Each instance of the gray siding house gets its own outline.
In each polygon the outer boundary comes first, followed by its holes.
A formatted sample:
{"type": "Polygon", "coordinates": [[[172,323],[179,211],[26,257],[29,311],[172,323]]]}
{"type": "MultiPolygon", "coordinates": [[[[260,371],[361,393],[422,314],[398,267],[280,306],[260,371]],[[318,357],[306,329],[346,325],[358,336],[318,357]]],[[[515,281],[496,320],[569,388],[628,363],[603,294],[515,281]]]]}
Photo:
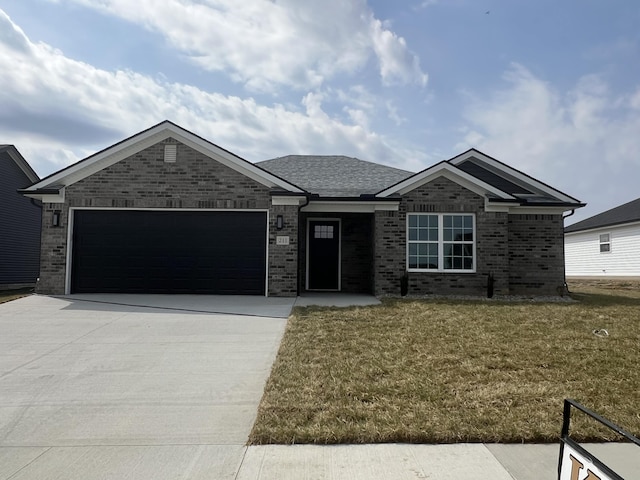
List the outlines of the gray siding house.
{"type": "Polygon", "coordinates": [[[13,145],[0,145],[0,289],[16,288],[35,285],[39,271],[41,206],[38,201],[32,200],[19,194],[18,190],[37,182],[39,178],[19,152],[13,145]]]}
{"type": "Polygon", "coordinates": [[[45,178],[22,191],[24,195],[43,201],[42,266],[38,292],[49,294],[105,292],[247,294],[292,297],[306,291],[335,291],[369,293],[377,295],[466,294],[485,295],[490,275],[496,294],[557,294],[564,284],[563,212],[584,206],[581,202],[474,149],[415,173],[347,157],[325,156],[289,156],[252,164],[167,120],[45,178]]]}

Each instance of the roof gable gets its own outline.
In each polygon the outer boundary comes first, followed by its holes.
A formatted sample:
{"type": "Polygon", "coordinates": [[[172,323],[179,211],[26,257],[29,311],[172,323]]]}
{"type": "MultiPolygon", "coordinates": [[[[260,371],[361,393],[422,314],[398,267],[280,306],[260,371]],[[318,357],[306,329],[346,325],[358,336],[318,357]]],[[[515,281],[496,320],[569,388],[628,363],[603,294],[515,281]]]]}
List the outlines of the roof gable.
{"type": "Polygon", "coordinates": [[[28,180],[32,182],[36,182],[40,179],[36,172],[32,168],[20,153],[14,145],[0,145],[0,155],[5,155],[13,161],[20,169],[28,179],[28,180]]]}
{"type": "Polygon", "coordinates": [[[447,161],[443,161],[420,172],[377,193],[376,196],[381,197],[388,197],[394,195],[403,195],[439,177],[444,177],[482,196],[489,194],[504,200],[518,201],[515,197],[475,177],[451,164],[447,161]]]}
{"type": "Polygon", "coordinates": [[[486,154],[472,148],[452,158],[448,162],[464,170],[502,190],[528,203],[565,203],[583,206],[580,201],[486,154]]]}
{"type": "Polygon", "coordinates": [[[154,126],[84,159],[64,169],[52,174],[24,190],[23,193],[35,195],[39,192],[47,192],[53,189],[59,189],[77,182],[132,155],[168,138],[172,138],[184,144],[230,168],[270,188],[278,187],[287,191],[298,193],[303,193],[302,189],[267,171],[169,121],[166,120],[154,126]]]}
{"type": "Polygon", "coordinates": [[[583,220],[565,228],[565,233],[571,233],[599,228],[625,224],[631,223],[640,222],[640,198],[634,200],[583,220]]]}
{"type": "Polygon", "coordinates": [[[577,208],[584,206],[578,200],[531,177],[475,149],[471,149],[451,159],[441,162],[418,173],[407,179],[379,192],[377,197],[388,197],[392,195],[402,195],[438,177],[443,176],[476,193],[485,196],[487,202],[494,204],[501,203],[505,209],[510,205],[529,208],[536,207],[560,209],[577,208]]]}

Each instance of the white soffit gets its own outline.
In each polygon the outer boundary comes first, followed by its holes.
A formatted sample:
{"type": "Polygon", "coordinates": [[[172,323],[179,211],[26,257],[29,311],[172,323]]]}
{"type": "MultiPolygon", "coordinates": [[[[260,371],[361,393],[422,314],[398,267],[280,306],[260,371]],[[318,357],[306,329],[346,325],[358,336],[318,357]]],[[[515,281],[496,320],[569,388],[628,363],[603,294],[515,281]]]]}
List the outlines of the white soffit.
{"type": "Polygon", "coordinates": [[[321,200],[317,201],[312,201],[307,205],[301,208],[301,212],[320,213],[373,213],[376,211],[399,211],[399,203],[396,201],[391,202],[387,201],[326,201],[321,200]]]}

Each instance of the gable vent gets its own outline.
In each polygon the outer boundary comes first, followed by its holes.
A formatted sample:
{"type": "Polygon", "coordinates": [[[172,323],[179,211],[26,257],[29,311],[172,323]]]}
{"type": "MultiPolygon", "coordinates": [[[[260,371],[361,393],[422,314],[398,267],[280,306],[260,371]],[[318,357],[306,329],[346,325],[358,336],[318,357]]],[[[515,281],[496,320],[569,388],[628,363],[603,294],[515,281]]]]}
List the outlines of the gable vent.
{"type": "Polygon", "coordinates": [[[176,162],[177,154],[177,145],[175,144],[167,144],[165,145],[164,154],[164,162],[167,163],[174,163],[176,162]]]}

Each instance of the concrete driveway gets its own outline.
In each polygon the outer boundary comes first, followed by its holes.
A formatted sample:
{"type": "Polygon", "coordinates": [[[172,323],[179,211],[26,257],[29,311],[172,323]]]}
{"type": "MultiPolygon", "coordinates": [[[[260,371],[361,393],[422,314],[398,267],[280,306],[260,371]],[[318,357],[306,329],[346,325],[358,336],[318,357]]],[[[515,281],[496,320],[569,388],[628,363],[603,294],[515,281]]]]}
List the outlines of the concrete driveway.
{"type": "Polygon", "coordinates": [[[170,299],[160,296],[162,309],[131,305],[126,301],[106,303],[86,299],[32,296],[0,305],[0,479],[156,479],[234,478],[245,454],[244,445],[254,421],[258,404],[285,327],[285,318],[203,313],[170,308],[170,299]]]}

